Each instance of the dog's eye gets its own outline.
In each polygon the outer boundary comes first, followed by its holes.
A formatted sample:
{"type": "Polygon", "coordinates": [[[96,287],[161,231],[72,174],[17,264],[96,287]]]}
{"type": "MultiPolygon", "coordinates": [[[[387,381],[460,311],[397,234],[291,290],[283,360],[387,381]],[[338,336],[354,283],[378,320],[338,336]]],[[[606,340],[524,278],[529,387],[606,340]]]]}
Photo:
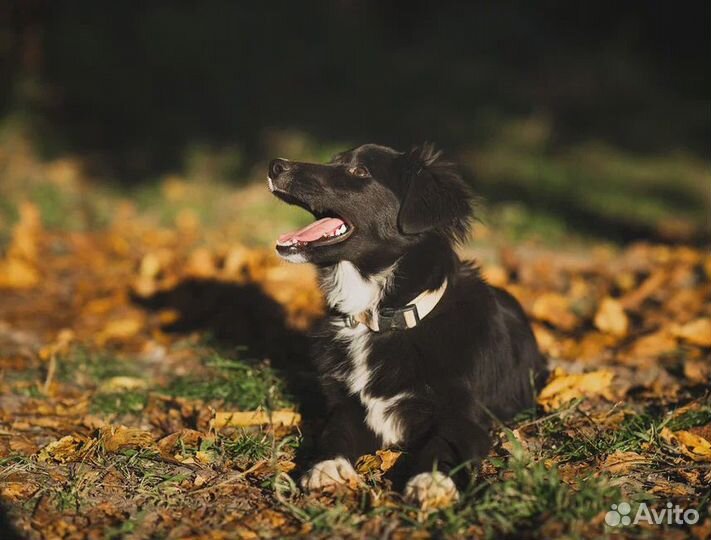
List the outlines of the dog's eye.
{"type": "Polygon", "coordinates": [[[370,176],[369,172],[365,167],[361,166],[357,166],[349,168],[348,172],[352,175],[361,178],[365,178],[370,176]]]}

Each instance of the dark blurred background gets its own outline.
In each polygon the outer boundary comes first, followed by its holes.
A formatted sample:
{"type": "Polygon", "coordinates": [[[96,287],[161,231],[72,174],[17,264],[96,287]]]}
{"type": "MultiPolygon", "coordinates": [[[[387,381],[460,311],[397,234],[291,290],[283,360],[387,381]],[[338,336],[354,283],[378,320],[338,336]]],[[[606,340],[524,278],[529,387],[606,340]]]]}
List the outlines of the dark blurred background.
{"type": "Polygon", "coordinates": [[[563,1],[429,2],[422,1],[238,2],[233,0],[128,2],[8,0],[0,3],[0,111],[6,125],[20,125],[44,160],[64,155],[78,155],[95,176],[123,185],[151,182],[167,172],[184,171],[197,151],[220,156],[217,174],[230,181],[247,181],[256,167],[275,153],[305,146],[283,143],[299,137],[309,141],[308,148],[325,149],[373,141],[404,148],[424,140],[434,140],[474,171],[478,189],[491,203],[520,203],[518,221],[549,219],[574,230],[624,241],[642,238],[697,242],[707,234],[711,80],[710,3],[702,1],[567,2],[563,1]]]}

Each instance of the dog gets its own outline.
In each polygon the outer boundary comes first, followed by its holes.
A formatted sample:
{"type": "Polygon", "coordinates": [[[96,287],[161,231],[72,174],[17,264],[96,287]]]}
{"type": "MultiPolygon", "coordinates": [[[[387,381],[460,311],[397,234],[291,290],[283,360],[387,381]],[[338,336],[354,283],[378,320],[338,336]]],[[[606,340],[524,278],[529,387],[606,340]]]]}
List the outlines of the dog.
{"type": "Polygon", "coordinates": [[[317,220],[300,230],[280,235],[275,250],[285,261],[316,264],[319,282],[328,304],[328,313],[314,332],[313,354],[328,407],[328,419],[318,445],[318,461],[301,479],[303,489],[315,490],[336,484],[361,482],[353,466],[358,457],[389,446],[403,451],[392,473],[394,482],[408,500],[424,505],[434,497],[455,499],[470,470],[486,455],[490,447],[490,428],[495,420],[504,421],[534,405],[535,394],[546,377],[546,366],[522,307],[509,293],[487,284],[473,263],[461,261],[454,248],[469,235],[473,198],[456,165],[443,159],[430,143],[405,152],[374,144],[367,144],[334,156],[326,165],[275,159],[269,164],[268,185],[273,194],[284,201],[307,209],[317,220]]]}

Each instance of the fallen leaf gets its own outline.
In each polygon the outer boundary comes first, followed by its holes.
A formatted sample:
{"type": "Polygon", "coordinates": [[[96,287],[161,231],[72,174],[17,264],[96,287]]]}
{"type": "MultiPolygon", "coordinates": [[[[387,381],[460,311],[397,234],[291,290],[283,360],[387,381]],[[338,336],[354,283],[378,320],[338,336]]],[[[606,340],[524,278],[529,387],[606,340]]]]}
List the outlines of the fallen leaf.
{"type": "Polygon", "coordinates": [[[99,345],[103,345],[110,341],[119,340],[126,340],[136,335],[141,329],[143,325],[143,321],[137,317],[126,317],[128,318],[117,319],[109,322],[97,336],[96,340],[99,345]]]}
{"type": "Polygon", "coordinates": [[[17,437],[13,437],[10,441],[9,446],[13,453],[28,456],[33,454],[37,452],[37,447],[34,442],[27,438],[22,436],[17,437]]]}
{"type": "Polygon", "coordinates": [[[147,389],[147,382],[143,379],[125,376],[115,376],[117,377],[112,377],[104,381],[97,390],[100,393],[117,393],[125,391],[133,391],[147,389]]]}
{"type": "Polygon", "coordinates": [[[661,356],[672,352],[676,350],[678,346],[677,340],[668,329],[662,329],[639,339],[632,345],[630,349],[620,355],[620,359],[626,364],[631,365],[646,366],[650,365],[651,361],[655,361],[661,356]]]}
{"type": "Polygon", "coordinates": [[[711,382],[711,363],[706,359],[686,359],[684,363],[684,376],[691,381],[698,384],[707,384],[711,382]]]}
{"type": "Polygon", "coordinates": [[[108,452],[115,452],[124,448],[148,448],[154,446],[153,436],[150,432],[136,428],[132,428],[124,426],[109,426],[102,429],[100,440],[104,448],[108,452]]]}
{"type": "Polygon", "coordinates": [[[551,324],[566,331],[570,331],[576,328],[579,323],[579,319],[574,315],[570,309],[570,304],[567,298],[557,293],[544,293],[537,298],[533,304],[532,309],[532,314],[537,319],[551,324]]]}
{"type": "Polygon", "coordinates": [[[389,450],[378,450],[375,455],[367,454],[360,456],[356,463],[356,471],[362,474],[372,473],[381,474],[386,472],[394,466],[401,454],[401,452],[389,450]]]}
{"type": "Polygon", "coordinates": [[[621,298],[620,302],[625,309],[633,310],[639,308],[644,302],[648,298],[660,290],[663,290],[665,284],[669,277],[668,273],[664,270],[659,270],[650,275],[637,289],[633,290],[621,298]]]}
{"type": "Polygon", "coordinates": [[[614,474],[622,474],[627,473],[638,466],[644,464],[649,463],[649,460],[637,452],[631,451],[623,451],[617,450],[609,455],[601,465],[602,469],[614,474]]]}
{"type": "Polygon", "coordinates": [[[711,318],[700,318],[683,325],[673,325],[671,329],[673,335],[693,345],[704,347],[711,347],[711,318]]]}
{"type": "Polygon", "coordinates": [[[40,277],[39,273],[33,265],[21,259],[13,258],[9,258],[5,260],[0,260],[0,288],[21,289],[28,289],[34,287],[40,281],[40,277]]]}
{"type": "Polygon", "coordinates": [[[44,462],[55,461],[61,463],[65,463],[80,460],[94,445],[95,441],[75,434],[65,436],[58,440],[51,442],[41,449],[38,456],[38,460],[44,462]]]}
{"type": "Polygon", "coordinates": [[[603,332],[619,337],[624,337],[628,331],[629,321],[623,307],[620,302],[610,297],[607,297],[602,300],[594,317],[594,323],[597,328],[603,332]]]}
{"type": "Polygon", "coordinates": [[[382,461],[381,466],[381,471],[386,472],[392,468],[400,457],[402,453],[398,451],[388,450],[376,450],[376,455],[380,457],[382,461]]]}
{"type": "Polygon", "coordinates": [[[539,394],[538,402],[546,412],[554,411],[575,398],[601,396],[611,400],[614,399],[610,387],[615,374],[608,370],[600,370],[582,374],[566,374],[561,369],[556,369],[551,380],[539,394]]]}
{"type": "Polygon", "coordinates": [[[23,482],[5,482],[0,488],[0,496],[7,501],[16,502],[25,500],[38,490],[38,486],[33,483],[23,482]]]}
{"type": "Polygon", "coordinates": [[[663,440],[673,447],[677,452],[690,458],[695,461],[704,462],[711,462],[711,442],[704,438],[692,432],[683,430],[673,432],[668,428],[664,427],[660,434],[663,440]]]}
{"type": "Polygon", "coordinates": [[[269,424],[282,424],[286,426],[291,426],[301,424],[301,415],[294,411],[284,410],[278,411],[244,411],[232,412],[220,411],[216,412],[212,424],[215,429],[221,429],[225,427],[241,427],[262,425],[269,424]]]}

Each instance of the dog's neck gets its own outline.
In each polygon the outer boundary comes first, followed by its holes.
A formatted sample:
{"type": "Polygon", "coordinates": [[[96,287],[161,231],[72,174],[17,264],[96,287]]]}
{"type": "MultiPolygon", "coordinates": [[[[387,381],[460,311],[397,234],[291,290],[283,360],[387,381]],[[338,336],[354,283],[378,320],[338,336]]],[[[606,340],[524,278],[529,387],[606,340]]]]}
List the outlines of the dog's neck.
{"type": "Polygon", "coordinates": [[[438,289],[447,278],[451,283],[460,264],[456,253],[448,242],[437,238],[431,238],[412,248],[407,253],[388,265],[375,271],[365,273],[350,261],[343,261],[320,270],[320,283],[328,304],[334,311],[347,315],[355,315],[362,312],[386,307],[393,308],[403,307],[424,291],[438,289]]]}

